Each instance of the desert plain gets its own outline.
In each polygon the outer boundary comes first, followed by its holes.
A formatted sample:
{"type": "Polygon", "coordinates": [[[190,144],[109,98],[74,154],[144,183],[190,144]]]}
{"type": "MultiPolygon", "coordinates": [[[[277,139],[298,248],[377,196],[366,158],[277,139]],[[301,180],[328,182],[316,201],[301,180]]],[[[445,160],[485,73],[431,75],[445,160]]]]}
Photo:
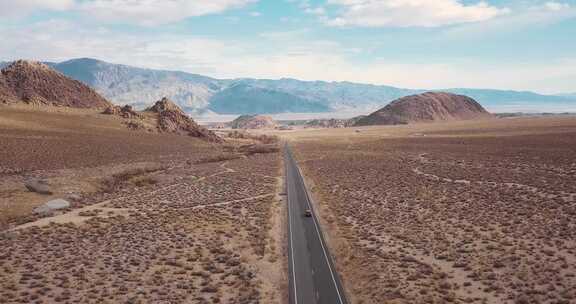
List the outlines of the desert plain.
{"type": "MultiPolygon", "coordinates": [[[[124,127],[119,119],[92,111],[58,108],[38,109],[11,107],[0,110],[0,303],[287,303],[286,219],[281,152],[244,153],[236,147],[255,141],[259,137],[229,138],[223,145],[177,135],[135,132],[124,127]],[[66,199],[71,206],[49,213],[36,213],[35,209],[51,199],[66,199]],[[46,182],[52,194],[40,194],[25,187],[30,180],[46,182]]],[[[576,117],[570,116],[499,119],[393,126],[281,131],[259,130],[252,133],[278,136],[292,146],[314,200],[326,238],[351,303],[576,303],[576,117]]]]}
{"type": "Polygon", "coordinates": [[[123,126],[120,119],[90,110],[55,108],[5,107],[0,113],[0,303],[282,303],[284,286],[283,213],[278,195],[282,185],[280,153],[233,153],[234,146],[247,143],[229,140],[227,145],[215,144],[189,137],[131,131],[123,126]],[[52,199],[64,199],[71,203],[69,207],[51,212],[37,212],[35,208],[52,199]],[[31,179],[49,186],[49,194],[40,194],[25,187],[31,179]]]}
{"type": "Polygon", "coordinates": [[[314,197],[341,276],[351,303],[576,303],[576,118],[569,116],[502,119],[412,125],[293,131],[284,135],[291,141],[314,197]]]}

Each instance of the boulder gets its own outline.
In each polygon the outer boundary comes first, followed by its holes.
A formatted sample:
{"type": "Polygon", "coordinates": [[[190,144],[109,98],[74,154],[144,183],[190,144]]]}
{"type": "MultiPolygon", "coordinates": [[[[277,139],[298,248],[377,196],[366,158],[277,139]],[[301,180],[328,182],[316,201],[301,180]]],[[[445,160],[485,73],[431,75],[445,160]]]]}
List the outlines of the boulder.
{"type": "Polygon", "coordinates": [[[49,186],[45,181],[34,179],[25,182],[25,186],[29,191],[39,193],[39,194],[50,195],[52,194],[52,192],[49,187],[49,186]]]}
{"type": "Polygon", "coordinates": [[[34,213],[39,214],[45,214],[57,210],[68,208],[72,205],[67,201],[63,199],[54,199],[56,200],[51,200],[38,207],[34,209],[34,213]]]}

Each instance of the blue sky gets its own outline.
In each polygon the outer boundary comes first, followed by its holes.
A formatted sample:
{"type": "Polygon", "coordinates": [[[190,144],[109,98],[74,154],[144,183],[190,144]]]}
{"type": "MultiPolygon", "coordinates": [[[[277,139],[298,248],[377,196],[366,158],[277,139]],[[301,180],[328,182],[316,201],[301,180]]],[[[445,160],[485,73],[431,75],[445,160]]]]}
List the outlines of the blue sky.
{"type": "Polygon", "coordinates": [[[186,71],[221,78],[244,77],[273,78],[289,77],[310,80],[349,81],[419,88],[471,87],[528,90],[546,93],[576,92],[576,0],[551,1],[529,0],[274,0],[0,0],[0,60],[27,59],[58,61],[80,57],[92,57],[112,62],[147,67],[186,71]]]}

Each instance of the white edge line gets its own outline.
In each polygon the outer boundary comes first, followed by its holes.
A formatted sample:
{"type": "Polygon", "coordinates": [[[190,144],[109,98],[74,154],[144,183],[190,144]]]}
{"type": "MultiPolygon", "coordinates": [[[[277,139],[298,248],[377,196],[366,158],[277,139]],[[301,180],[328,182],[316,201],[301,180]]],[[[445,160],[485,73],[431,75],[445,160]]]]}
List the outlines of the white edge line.
{"type": "MultiPolygon", "coordinates": [[[[327,264],[329,268],[330,272],[335,288],[337,292],[340,304],[343,304],[342,298],[339,291],[338,285],[336,282],[334,274],[327,255],[322,236],[321,237],[320,233],[316,219],[316,214],[314,214],[313,219],[314,224],[318,235],[320,240],[320,241],[327,264]]],[[[299,177],[306,192],[306,194],[308,206],[311,210],[314,210],[311,205],[310,201],[310,197],[308,193],[308,190],[305,183],[299,167],[296,164],[296,167],[298,171],[299,177]]]]}
{"type": "Polygon", "coordinates": [[[286,171],[286,189],[288,204],[288,217],[289,223],[290,245],[291,252],[292,268],[292,273],[294,292],[294,296],[295,304],[299,303],[298,302],[297,292],[295,268],[294,256],[293,243],[292,226],[292,222],[291,217],[292,213],[290,212],[291,206],[289,191],[288,186],[288,164],[287,162],[286,171]]]}

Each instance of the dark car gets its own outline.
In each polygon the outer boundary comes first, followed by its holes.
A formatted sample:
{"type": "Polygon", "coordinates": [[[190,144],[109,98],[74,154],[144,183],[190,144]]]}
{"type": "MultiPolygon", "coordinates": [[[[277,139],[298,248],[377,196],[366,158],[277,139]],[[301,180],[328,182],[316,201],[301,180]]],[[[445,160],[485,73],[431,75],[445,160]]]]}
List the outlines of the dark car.
{"type": "Polygon", "coordinates": [[[305,209],[304,216],[309,217],[313,216],[312,215],[312,213],[310,209],[307,209],[306,211],[305,209]]]}

